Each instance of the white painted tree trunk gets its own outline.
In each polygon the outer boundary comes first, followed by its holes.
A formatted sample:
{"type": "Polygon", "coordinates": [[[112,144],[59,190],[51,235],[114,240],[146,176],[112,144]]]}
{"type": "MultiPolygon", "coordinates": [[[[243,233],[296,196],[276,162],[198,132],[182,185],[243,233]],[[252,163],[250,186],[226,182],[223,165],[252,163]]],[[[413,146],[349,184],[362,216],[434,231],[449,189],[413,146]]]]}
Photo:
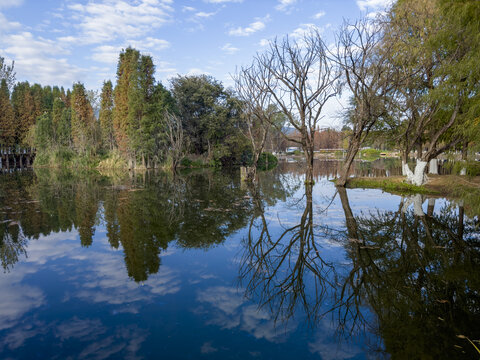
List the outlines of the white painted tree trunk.
{"type": "Polygon", "coordinates": [[[415,172],[412,172],[407,164],[404,165],[404,170],[406,174],[408,182],[417,186],[421,186],[422,185],[427,181],[427,177],[425,175],[425,170],[428,163],[417,159],[416,165],[414,171],[415,172]]]}
{"type": "Polygon", "coordinates": [[[429,174],[433,174],[438,175],[438,160],[436,159],[431,159],[429,165],[429,174]]]}
{"type": "Polygon", "coordinates": [[[409,167],[408,166],[405,162],[405,161],[402,160],[402,175],[405,176],[407,175],[407,173],[405,169],[405,166],[409,167]]]}

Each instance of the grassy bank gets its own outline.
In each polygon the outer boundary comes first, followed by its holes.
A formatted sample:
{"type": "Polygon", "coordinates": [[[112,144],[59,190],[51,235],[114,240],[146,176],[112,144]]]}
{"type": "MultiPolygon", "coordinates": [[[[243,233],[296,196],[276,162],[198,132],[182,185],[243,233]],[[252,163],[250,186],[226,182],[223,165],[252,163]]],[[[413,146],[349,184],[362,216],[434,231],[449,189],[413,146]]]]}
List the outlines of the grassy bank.
{"type": "Polygon", "coordinates": [[[418,186],[406,183],[405,178],[398,176],[400,177],[362,178],[351,178],[347,180],[346,188],[358,188],[381,189],[388,192],[398,194],[414,194],[418,193],[423,194],[440,195],[435,189],[430,189],[426,186],[418,186]]]}
{"type": "Polygon", "coordinates": [[[381,189],[388,192],[399,194],[412,194],[417,193],[431,195],[453,197],[459,197],[463,198],[468,195],[469,197],[473,196],[480,199],[480,176],[473,177],[453,175],[429,175],[429,179],[428,183],[422,186],[416,186],[405,182],[405,178],[401,176],[372,178],[350,178],[347,182],[347,188],[374,188],[381,189]]]}

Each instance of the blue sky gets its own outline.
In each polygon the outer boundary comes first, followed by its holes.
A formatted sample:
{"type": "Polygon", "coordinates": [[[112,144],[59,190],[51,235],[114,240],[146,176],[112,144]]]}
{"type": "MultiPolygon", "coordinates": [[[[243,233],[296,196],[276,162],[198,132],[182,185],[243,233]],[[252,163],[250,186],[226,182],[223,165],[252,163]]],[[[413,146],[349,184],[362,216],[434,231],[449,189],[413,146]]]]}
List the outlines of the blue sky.
{"type": "Polygon", "coordinates": [[[82,81],[89,89],[99,89],[106,78],[114,81],[119,50],[130,45],[153,57],[156,67],[156,78],[168,86],[168,79],[176,75],[207,73],[220,80],[227,86],[233,85],[229,74],[234,73],[237,66],[249,64],[256,52],[261,52],[269,40],[289,34],[294,36],[311,27],[318,27],[327,43],[333,42],[333,33],[344,19],[354,19],[369,13],[382,10],[391,0],[94,0],[88,1],[69,0],[0,0],[0,56],[15,61],[17,80],[69,87],[76,81],[82,81]]]}

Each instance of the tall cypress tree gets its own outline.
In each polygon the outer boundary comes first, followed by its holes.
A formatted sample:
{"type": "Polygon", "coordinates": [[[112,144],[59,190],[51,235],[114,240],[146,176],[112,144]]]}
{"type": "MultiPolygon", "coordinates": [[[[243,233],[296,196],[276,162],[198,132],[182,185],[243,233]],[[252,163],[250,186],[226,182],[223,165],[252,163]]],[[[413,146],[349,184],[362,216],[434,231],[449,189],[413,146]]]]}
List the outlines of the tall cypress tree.
{"type": "Polygon", "coordinates": [[[2,79],[0,86],[0,145],[13,145],[15,140],[15,119],[13,109],[10,100],[8,85],[6,79],[2,79]]]}
{"type": "Polygon", "coordinates": [[[28,82],[23,82],[21,83],[17,83],[14,88],[12,94],[12,103],[14,111],[16,130],[16,143],[22,144],[29,130],[35,123],[37,118],[41,113],[41,96],[39,96],[38,91],[41,86],[37,84],[35,87],[35,92],[28,82]]]}
{"type": "Polygon", "coordinates": [[[99,118],[102,134],[102,139],[105,147],[110,150],[113,150],[115,146],[115,137],[113,125],[113,91],[112,82],[109,80],[104,82],[102,89],[101,98],[100,110],[99,114],[99,118]]]}
{"type": "Polygon", "coordinates": [[[54,100],[53,104],[52,115],[52,129],[53,133],[52,135],[54,140],[58,143],[58,128],[65,106],[64,102],[58,97],[54,100]]]}
{"type": "Polygon", "coordinates": [[[74,146],[78,151],[85,152],[89,146],[93,145],[93,134],[95,127],[95,121],[92,107],[88,100],[86,91],[84,85],[80,83],[75,83],[73,86],[73,90],[71,96],[71,106],[72,110],[71,127],[73,143],[74,146]]]}
{"type": "Polygon", "coordinates": [[[117,83],[114,92],[114,102],[115,106],[113,114],[113,124],[117,146],[121,152],[126,156],[128,152],[128,145],[129,119],[134,111],[129,109],[129,102],[131,106],[132,100],[131,89],[133,80],[136,79],[138,68],[138,62],[140,55],[138,51],[130,47],[120,53],[117,69],[117,83]]]}

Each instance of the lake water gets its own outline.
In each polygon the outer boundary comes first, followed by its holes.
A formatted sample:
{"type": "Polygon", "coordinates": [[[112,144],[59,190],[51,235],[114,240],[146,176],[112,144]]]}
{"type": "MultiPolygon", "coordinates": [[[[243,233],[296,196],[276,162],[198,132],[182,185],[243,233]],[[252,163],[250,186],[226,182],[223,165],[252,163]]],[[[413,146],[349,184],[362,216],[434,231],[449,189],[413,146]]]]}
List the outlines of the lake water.
{"type": "Polygon", "coordinates": [[[0,359],[369,359],[384,358],[467,359],[480,357],[474,346],[480,338],[480,225],[475,201],[393,195],[377,190],[350,189],[338,192],[332,183],[338,163],[316,161],[315,166],[316,185],[305,188],[300,164],[281,162],[276,170],[261,174],[257,187],[241,184],[239,172],[193,171],[174,176],[162,173],[115,175],[83,174],[43,170],[0,175],[0,332],[0,359]]]}

